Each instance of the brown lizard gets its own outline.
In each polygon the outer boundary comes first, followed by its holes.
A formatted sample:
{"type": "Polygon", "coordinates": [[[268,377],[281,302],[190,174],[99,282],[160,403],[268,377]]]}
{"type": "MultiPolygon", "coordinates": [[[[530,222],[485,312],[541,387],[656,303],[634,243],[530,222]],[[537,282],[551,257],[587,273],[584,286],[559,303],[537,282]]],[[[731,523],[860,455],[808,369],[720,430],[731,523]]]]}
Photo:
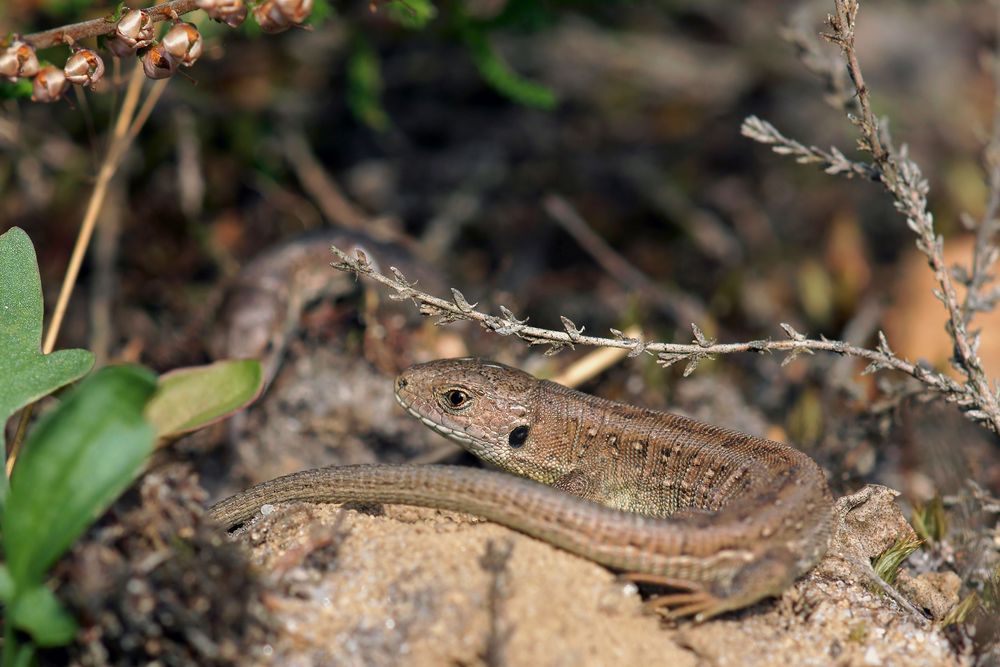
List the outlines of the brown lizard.
{"type": "Polygon", "coordinates": [[[516,475],[456,466],[374,465],[334,467],[300,472],[261,484],[214,506],[209,514],[227,527],[246,521],[264,504],[289,501],[398,503],[462,511],[490,519],[630,575],[635,579],[683,589],[653,602],[670,609],[669,616],[694,615],[699,621],[780,593],[818,561],[827,550],[833,523],[831,495],[820,467],[806,455],[786,445],[688,419],[587,395],[494,362],[468,358],[436,361],[411,367],[396,379],[396,395],[402,406],[426,425],[458,443],[478,457],[516,475]]]}

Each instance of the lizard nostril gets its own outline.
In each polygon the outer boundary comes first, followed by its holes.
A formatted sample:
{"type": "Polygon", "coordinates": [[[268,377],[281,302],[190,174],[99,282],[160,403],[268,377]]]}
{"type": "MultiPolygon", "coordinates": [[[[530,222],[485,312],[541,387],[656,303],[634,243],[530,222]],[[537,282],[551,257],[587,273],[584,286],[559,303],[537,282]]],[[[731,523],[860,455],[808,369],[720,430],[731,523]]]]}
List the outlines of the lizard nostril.
{"type": "Polygon", "coordinates": [[[397,391],[406,387],[408,383],[406,379],[402,377],[398,377],[396,381],[396,387],[397,391]]]}

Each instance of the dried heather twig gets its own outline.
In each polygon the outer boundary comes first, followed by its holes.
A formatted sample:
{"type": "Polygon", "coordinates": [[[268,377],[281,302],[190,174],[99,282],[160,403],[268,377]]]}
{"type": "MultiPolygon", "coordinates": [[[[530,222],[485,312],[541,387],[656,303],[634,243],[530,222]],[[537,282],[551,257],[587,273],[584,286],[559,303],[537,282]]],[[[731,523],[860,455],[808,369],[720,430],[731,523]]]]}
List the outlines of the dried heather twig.
{"type": "Polygon", "coordinates": [[[887,369],[897,370],[913,377],[961,408],[969,418],[992,428],[993,423],[980,406],[980,396],[967,384],[961,384],[947,376],[897,357],[880,331],[878,349],[869,349],[826,338],[810,339],[784,322],[781,327],[787,338],[783,340],[757,340],[739,343],[719,343],[706,337],[697,325],[692,324],[693,341],[689,344],[647,342],[641,337],[630,337],[615,329],[611,330],[612,338],[584,335],[584,329],[565,317],[561,317],[563,331],[528,326],[527,319],[519,319],[509,309],[500,306],[500,316],[482,312],[457,289],[452,289],[452,299],[440,298],[421,291],[396,268],[391,266],[391,278],[377,270],[362,251],[358,250],[352,255],[333,245],[331,249],[337,259],[334,268],[367,277],[388,287],[395,292],[390,298],[397,300],[410,300],[425,316],[438,318],[437,324],[466,321],[476,322],[485,329],[504,336],[515,336],[531,344],[548,346],[547,354],[553,354],[576,345],[597,346],[626,349],[630,358],[645,353],[656,357],[659,364],[669,366],[679,362],[685,362],[684,376],[690,375],[702,360],[712,358],[716,355],[741,352],[786,353],[783,365],[800,355],[823,351],[865,359],[870,362],[864,373],[887,369]]]}
{"type": "MultiPolygon", "coordinates": [[[[32,100],[40,102],[56,102],[62,98],[72,83],[94,87],[105,70],[103,61],[95,51],[79,47],[78,42],[87,38],[111,35],[101,45],[117,58],[140,57],[146,78],[160,80],[172,77],[180,66],[190,67],[197,61],[204,49],[202,37],[195,25],[181,20],[180,16],[196,9],[204,10],[210,18],[236,28],[246,19],[248,12],[246,0],[172,0],[144,9],[129,9],[123,6],[111,15],[23,36],[11,35],[0,39],[0,77],[13,81],[34,78],[32,100]],[[62,69],[50,64],[40,70],[36,51],[61,44],[69,45],[75,51],[62,69]],[[158,43],[155,23],[168,20],[173,24],[158,43]]],[[[260,30],[269,33],[278,33],[303,23],[310,15],[314,0],[265,0],[252,8],[260,30]]]]}
{"type": "MultiPolygon", "coordinates": [[[[77,42],[87,38],[110,34],[115,32],[118,22],[108,17],[102,17],[23,36],[23,40],[38,50],[66,43],[77,42]],[[73,42],[68,42],[66,38],[70,38],[73,42]]],[[[197,6],[196,0],[172,0],[147,9],[146,12],[153,22],[164,21],[195,10],[197,6]]]]}
{"type": "Polygon", "coordinates": [[[742,133],[752,139],[770,145],[775,152],[795,156],[799,163],[820,163],[828,173],[865,176],[880,183],[893,198],[895,207],[906,219],[908,227],[917,235],[916,247],[925,255],[938,283],[935,295],[944,305],[948,314],[947,330],[954,343],[953,365],[965,376],[959,404],[968,417],[1000,433],[1000,383],[988,379],[978,354],[978,334],[970,334],[968,326],[972,313],[993,306],[1000,294],[983,291],[988,282],[987,269],[996,259],[998,253],[991,240],[995,235],[996,214],[1000,204],[1000,173],[993,174],[1000,166],[991,167],[991,186],[996,180],[997,188],[992,189],[986,217],[980,227],[980,236],[984,239],[978,244],[972,272],[958,276],[970,289],[964,304],[960,303],[955,289],[952,272],[945,264],[942,238],[936,233],[927,203],[928,185],[918,165],[909,156],[905,145],[896,151],[871,108],[870,92],[865,83],[855,49],[855,28],[858,9],[858,0],[835,0],[835,12],[826,19],[830,31],[821,36],[840,47],[856,92],[858,114],[848,114],[848,118],[860,130],[859,148],[872,156],[872,163],[851,161],[835,148],[828,151],[806,146],[783,135],[769,123],[752,116],[743,121],[742,133]]]}

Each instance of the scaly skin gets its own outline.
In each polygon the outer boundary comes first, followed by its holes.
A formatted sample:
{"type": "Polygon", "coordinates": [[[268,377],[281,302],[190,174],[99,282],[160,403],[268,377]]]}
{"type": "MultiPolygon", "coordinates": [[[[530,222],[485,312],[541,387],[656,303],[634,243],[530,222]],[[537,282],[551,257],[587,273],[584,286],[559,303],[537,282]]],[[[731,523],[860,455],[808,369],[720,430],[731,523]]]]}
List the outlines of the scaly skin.
{"type": "Polygon", "coordinates": [[[412,415],[481,458],[519,476],[454,466],[345,466],[301,472],[267,482],[216,505],[210,514],[226,527],[247,520],[264,504],[285,501],[398,503],[463,511],[490,519],[607,566],[691,592],[664,596],[663,603],[674,608],[671,615],[694,615],[699,620],[779,594],[820,559],[827,549],[832,528],[832,500],[822,471],[808,456],[786,445],[672,415],[589,396],[496,363],[474,359],[452,359],[413,366],[396,378],[396,398],[412,415]]]}

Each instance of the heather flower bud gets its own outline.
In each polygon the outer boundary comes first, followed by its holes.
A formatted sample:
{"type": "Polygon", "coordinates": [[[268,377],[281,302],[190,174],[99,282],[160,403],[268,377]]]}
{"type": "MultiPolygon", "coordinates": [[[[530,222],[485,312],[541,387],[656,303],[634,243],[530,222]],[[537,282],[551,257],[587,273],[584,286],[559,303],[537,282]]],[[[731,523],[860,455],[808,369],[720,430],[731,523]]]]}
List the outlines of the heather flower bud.
{"type": "Polygon", "coordinates": [[[203,39],[195,26],[186,22],[177,22],[162,38],[161,43],[166,52],[180,64],[189,67],[195,63],[202,53],[203,49],[203,39]]]}
{"type": "Polygon", "coordinates": [[[162,79],[171,77],[177,71],[177,62],[166,50],[162,44],[156,44],[147,50],[142,57],[142,63],[144,72],[147,77],[151,79],[162,79]]]}
{"type": "Polygon", "coordinates": [[[224,22],[232,28],[235,28],[242,24],[246,18],[248,13],[247,7],[244,0],[196,0],[197,6],[206,12],[210,18],[217,21],[224,22]]]}
{"type": "Polygon", "coordinates": [[[253,10],[254,15],[262,31],[273,34],[283,32],[291,27],[291,21],[278,7],[274,0],[264,0],[266,1],[254,7],[253,10]]]}
{"type": "Polygon", "coordinates": [[[34,48],[22,40],[16,38],[7,48],[0,52],[0,76],[6,77],[11,81],[15,81],[19,78],[28,78],[36,75],[39,70],[39,63],[34,48]]]}
{"type": "Polygon", "coordinates": [[[69,86],[66,76],[62,70],[53,66],[46,66],[37,73],[34,79],[33,86],[32,101],[50,103],[59,100],[69,86]]]}
{"type": "Polygon", "coordinates": [[[134,50],[145,48],[152,43],[154,36],[154,25],[152,20],[146,12],[136,9],[126,11],[118,23],[115,34],[124,44],[134,50]]]}
{"type": "Polygon", "coordinates": [[[67,61],[64,67],[64,72],[69,82],[79,85],[94,86],[103,76],[105,69],[103,61],[95,52],[89,49],[82,48],[75,51],[67,61]]]}
{"type": "Polygon", "coordinates": [[[313,0],[273,0],[280,12],[290,21],[296,24],[300,24],[308,18],[313,8],[313,0]]]}

